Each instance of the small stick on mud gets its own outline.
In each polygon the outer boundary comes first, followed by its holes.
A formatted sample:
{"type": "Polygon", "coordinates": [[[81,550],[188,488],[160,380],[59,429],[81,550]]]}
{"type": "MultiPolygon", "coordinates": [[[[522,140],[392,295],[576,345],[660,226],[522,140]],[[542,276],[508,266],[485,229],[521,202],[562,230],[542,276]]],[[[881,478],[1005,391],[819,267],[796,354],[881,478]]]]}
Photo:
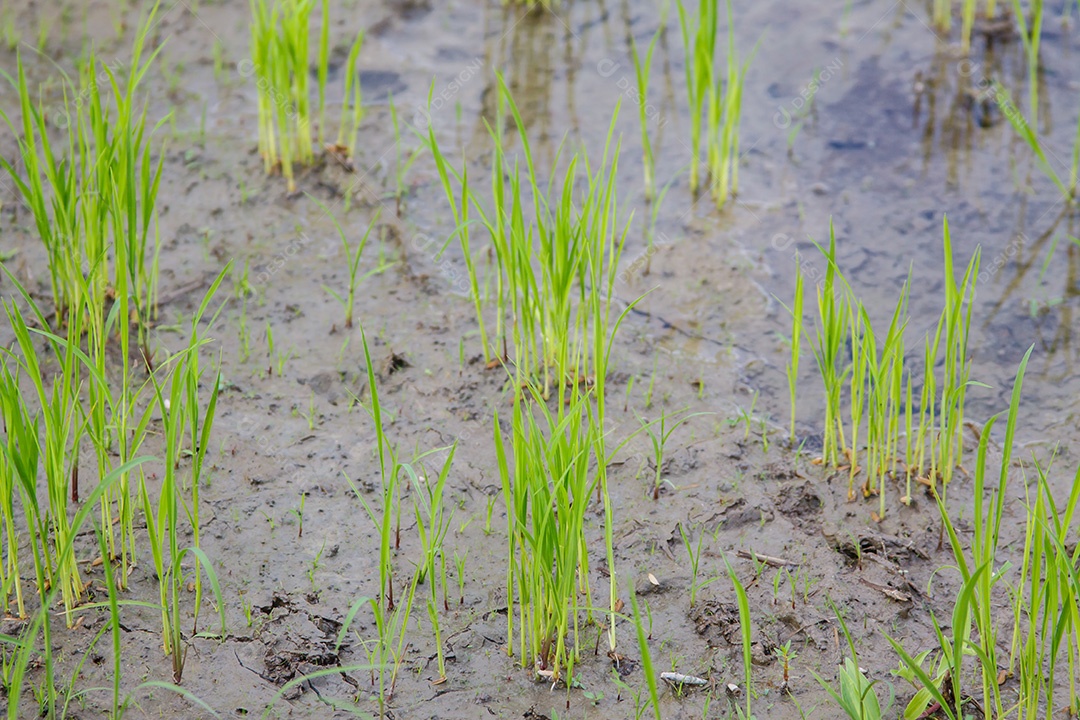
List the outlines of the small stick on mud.
{"type": "Polygon", "coordinates": [[[746,559],[752,559],[757,562],[765,564],[775,568],[788,567],[797,567],[799,563],[790,561],[783,558],[748,552],[743,550],[739,550],[735,553],[740,557],[746,559]]]}
{"type": "Polygon", "coordinates": [[[864,578],[859,578],[863,584],[884,594],[888,597],[899,602],[907,603],[912,601],[912,597],[890,586],[874,583],[864,578]]]}

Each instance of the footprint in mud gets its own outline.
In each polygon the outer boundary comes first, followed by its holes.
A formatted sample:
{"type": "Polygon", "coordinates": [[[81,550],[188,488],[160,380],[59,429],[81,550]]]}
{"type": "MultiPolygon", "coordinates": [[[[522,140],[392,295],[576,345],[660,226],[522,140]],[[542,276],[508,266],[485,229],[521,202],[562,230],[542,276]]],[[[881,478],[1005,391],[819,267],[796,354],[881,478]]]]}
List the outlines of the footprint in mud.
{"type": "Polygon", "coordinates": [[[723,645],[733,645],[741,642],[739,616],[737,608],[734,604],[711,600],[704,600],[689,611],[688,615],[695,625],[695,631],[706,640],[710,647],[719,647],[723,645]]]}
{"type": "MultiPolygon", "coordinates": [[[[258,635],[265,648],[264,657],[265,672],[256,672],[266,681],[279,686],[320,669],[340,665],[340,659],[336,641],[341,628],[341,622],[318,614],[309,601],[276,592],[270,605],[259,609],[270,617],[258,635]]],[[[303,692],[303,686],[298,684],[285,694],[286,699],[293,699],[303,692]]],[[[342,673],[342,679],[351,684],[356,683],[342,673]]]]}
{"type": "MultiPolygon", "coordinates": [[[[700,603],[688,612],[688,616],[695,624],[695,631],[706,640],[709,647],[741,647],[742,640],[739,614],[736,605],[719,601],[707,600],[700,603]]],[[[777,659],[774,652],[776,645],[763,633],[758,633],[758,638],[751,642],[751,655],[753,664],[760,666],[769,665],[777,659]]]]}
{"type": "Polygon", "coordinates": [[[800,519],[820,513],[824,503],[809,480],[799,483],[792,483],[784,485],[780,490],[777,496],[775,505],[779,511],[790,518],[800,519]]]}

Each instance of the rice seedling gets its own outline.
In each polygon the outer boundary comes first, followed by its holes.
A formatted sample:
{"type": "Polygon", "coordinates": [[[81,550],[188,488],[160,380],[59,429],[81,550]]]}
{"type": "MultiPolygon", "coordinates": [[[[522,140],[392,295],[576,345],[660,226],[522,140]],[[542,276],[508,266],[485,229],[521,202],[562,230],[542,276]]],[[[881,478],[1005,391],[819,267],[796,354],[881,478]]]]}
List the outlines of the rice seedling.
{"type": "Polygon", "coordinates": [[[818,370],[822,380],[825,399],[825,407],[822,461],[827,464],[838,465],[841,457],[841,449],[844,445],[840,409],[841,386],[846,372],[840,369],[841,355],[847,328],[847,299],[844,294],[837,292],[837,278],[835,229],[830,222],[830,243],[828,252],[823,253],[828,264],[823,285],[817,291],[818,323],[813,351],[818,370]]]}
{"type": "Polygon", "coordinates": [[[402,210],[402,201],[406,193],[405,176],[411,167],[420,156],[423,149],[423,145],[417,147],[406,157],[402,151],[399,117],[391,93],[388,98],[388,104],[391,117],[395,140],[394,193],[396,215],[400,218],[402,210]]]}
{"type": "Polygon", "coordinates": [[[344,307],[345,313],[344,326],[352,329],[353,323],[356,291],[358,284],[368,277],[384,270],[385,266],[379,266],[358,278],[357,273],[362,254],[372,230],[378,221],[381,214],[381,208],[376,211],[356,247],[355,252],[351,249],[345,232],[340,223],[330,210],[320,201],[309,195],[332,220],[338,233],[347,260],[348,280],[348,288],[345,297],[326,285],[322,287],[330,294],[344,307]]]}
{"type": "Polygon", "coordinates": [[[794,298],[791,310],[792,318],[792,328],[789,360],[787,366],[787,372],[790,406],[790,424],[789,435],[792,445],[796,442],[795,424],[796,420],[796,400],[801,348],[801,340],[803,332],[803,314],[804,280],[800,270],[796,275],[794,298]]]}
{"type": "MultiPolygon", "coordinates": [[[[197,632],[202,600],[202,573],[209,579],[220,615],[222,636],[225,628],[224,606],[218,581],[212,565],[200,546],[200,486],[203,481],[201,476],[221,384],[216,371],[210,381],[210,393],[206,403],[200,402],[200,384],[203,380],[198,351],[207,341],[200,336],[199,326],[226,271],[222,271],[207,292],[192,319],[189,345],[161,366],[160,371],[169,371],[168,386],[151,374],[155,399],[161,419],[164,447],[161,485],[155,504],[145,482],[140,482],[140,492],[155,573],[158,579],[163,628],[163,648],[172,659],[174,682],[181,683],[186,657],[186,650],[181,629],[181,596],[184,585],[183,559],[189,555],[194,558],[193,581],[195,590],[192,636],[197,632]],[[189,481],[190,502],[181,496],[185,488],[177,473],[185,445],[189,445],[191,461],[189,481]],[[180,526],[185,515],[193,535],[193,545],[182,549],[179,540],[180,526]]],[[[210,319],[209,325],[216,319],[216,312],[210,319]]]]}
{"type": "Polygon", "coordinates": [[[851,720],[880,720],[891,705],[893,700],[891,687],[889,700],[883,711],[875,687],[878,681],[870,681],[859,664],[858,657],[852,637],[842,616],[830,600],[830,606],[841,627],[849,649],[850,657],[844,657],[838,671],[838,688],[835,688],[811,670],[811,672],[820,684],[851,720]]]}
{"type": "MultiPolygon", "coordinates": [[[[642,670],[645,676],[649,695],[649,701],[653,709],[655,720],[663,720],[660,709],[656,677],[647,638],[642,624],[637,595],[635,588],[631,584],[629,591],[638,646],[641,660],[642,670]]],[[[641,713],[645,708],[635,701],[636,706],[642,709],[635,712],[636,717],[640,717],[641,713]]]]}
{"type": "Polygon", "coordinates": [[[357,135],[364,112],[362,100],[362,90],[357,69],[358,57],[363,45],[364,33],[360,31],[351,47],[345,66],[346,74],[342,108],[339,121],[339,131],[334,151],[348,158],[348,162],[351,167],[357,146],[357,135]]]}
{"type": "Polygon", "coordinates": [[[934,24],[937,28],[946,32],[950,30],[952,21],[952,0],[933,0],[933,6],[932,19],[934,24]]]}
{"type": "MultiPolygon", "coordinates": [[[[289,193],[296,192],[294,164],[311,164],[314,158],[312,135],[313,116],[320,118],[319,139],[325,138],[324,125],[329,56],[329,0],[322,0],[322,24],[317,52],[318,109],[312,113],[309,82],[310,50],[310,23],[316,0],[273,0],[273,6],[266,0],[251,0],[251,70],[255,77],[258,92],[259,136],[258,147],[264,161],[265,172],[270,175],[279,168],[287,180],[289,193]]],[[[331,150],[340,155],[349,156],[354,146],[354,139],[360,116],[359,84],[355,79],[355,65],[362,42],[362,34],[353,43],[345,69],[345,92],[337,145],[331,150]],[[353,124],[347,125],[350,100],[356,101],[352,111],[353,124]]]]}
{"type": "Polygon", "coordinates": [[[436,480],[432,482],[428,473],[421,468],[421,473],[415,473],[409,465],[403,468],[410,478],[414,490],[413,501],[417,528],[420,536],[423,560],[418,569],[429,589],[427,596],[427,607],[435,638],[439,684],[446,679],[444,651],[440,627],[437,591],[441,584],[443,610],[449,610],[446,589],[446,555],[443,544],[452,520],[453,511],[447,517],[443,503],[443,494],[456,449],[456,444],[451,446],[436,480]]]}
{"type": "Polygon", "coordinates": [[[753,720],[754,716],[751,711],[754,693],[752,686],[753,665],[752,660],[752,625],[749,606],[749,602],[744,585],[742,584],[726,556],[724,556],[725,565],[736,596],[736,603],[738,608],[742,645],[742,654],[745,701],[745,709],[736,704],[735,708],[737,715],[744,720],[753,720]]]}
{"type": "Polygon", "coordinates": [[[660,27],[654,34],[650,42],[643,62],[640,56],[633,35],[629,37],[632,61],[634,65],[637,90],[638,117],[641,135],[644,185],[644,194],[647,204],[653,200],[654,192],[655,159],[653,153],[648,127],[649,117],[648,90],[651,71],[652,58],[657,43],[664,28],[660,27]]]}
{"type": "Polygon", "coordinates": [[[468,548],[465,553],[459,556],[456,550],[454,554],[454,560],[456,571],[456,580],[458,585],[459,595],[459,606],[464,607],[465,566],[468,553],[468,548]]]}

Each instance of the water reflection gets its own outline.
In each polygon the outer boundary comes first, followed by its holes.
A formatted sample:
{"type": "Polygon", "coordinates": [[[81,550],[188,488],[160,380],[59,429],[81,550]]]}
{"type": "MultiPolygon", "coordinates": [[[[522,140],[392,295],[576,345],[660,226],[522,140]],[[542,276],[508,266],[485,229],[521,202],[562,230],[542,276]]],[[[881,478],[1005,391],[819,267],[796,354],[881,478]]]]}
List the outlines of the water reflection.
{"type": "MultiPolygon", "coordinates": [[[[1027,62],[1019,41],[1007,42],[996,36],[991,36],[967,57],[958,56],[953,46],[939,43],[928,68],[917,71],[914,80],[913,126],[921,131],[922,171],[925,177],[932,168],[935,155],[939,153],[945,158],[947,187],[959,187],[963,181],[978,180],[981,171],[976,161],[986,154],[972,152],[985,149],[992,140],[1008,142],[1012,140],[1013,130],[998,108],[995,84],[1000,83],[1013,99],[1027,96],[1027,62]]],[[[1050,122],[1049,93],[1038,93],[1041,119],[1046,123],[1050,122]]]]}
{"type": "MultiPolygon", "coordinates": [[[[517,4],[489,7],[485,15],[484,65],[488,69],[481,98],[481,111],[474,126],[471,140],[488,147],[490,143],[486,121],[492,125],[499,112],[499,90],[496,72],[502,74],[519,110],[535,156],[550,167],[567,124],[575,133],[581,126],[574,100],[577,77],[590,32],[590,24],[575,25],[573,4],[566,2],[557,7],[532,6],[517,4]],[[555,95],[556,87],[564,96],[560,102],[555,95]],[[559,113],[564,107],[567,118],[562,118],[559,113]]],[[[507,123],[509,142],[514,137],[512,117],[507,123]]]]}

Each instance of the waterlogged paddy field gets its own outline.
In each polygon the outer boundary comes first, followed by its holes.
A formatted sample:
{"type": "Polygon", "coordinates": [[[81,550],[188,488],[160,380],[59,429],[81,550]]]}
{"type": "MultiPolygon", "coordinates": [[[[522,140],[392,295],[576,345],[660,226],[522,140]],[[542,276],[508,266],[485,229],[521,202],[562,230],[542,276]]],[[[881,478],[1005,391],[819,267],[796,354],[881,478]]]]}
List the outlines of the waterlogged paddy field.
{"type": "MultiPolygon", "coordinates": [[[[610,467],[617,572],[649,602],[654,668],[707,677],[714,687],[680,695],[660,687],[664,718],[721,717],[734,712],[723,687],[743,680],[733,589],[725,577],[705,587],[690,608],[690,571],[678,526],[705,533],[700,579],[722,575],[725,555],[748,588],[753,615],[755,714],[763,718],[835,717],[838,713],[811,673],[833,678],[844,647],[828,599],[844,612],[865,669],[906,703],[915,689],[888,672],[899,664],[884,632],[914,653],[935,646],[931,612],[947,620],[958,588],[932,500],[920,494],[905,508],[900,483],[887,488],[885,518],[873,522],[874,501],[847,502],[847,479],[810,463],[822,430],[821,382],[804,354],[796,416],[808,453],[786,449],[788,312],[798,262],[811,285],[827,267],[814,245],[835,224],[840,267],[877,322],[886,322],[904,279],[912,275],[910,347],[935,323],[943,302],[942,221],[948,215],[958,265],[983,248],[972,326],[973,380],[967,411],[976,428],[1007,405],[1017,364],[1033,343],[1018,431],[1018,460],[1053,460],[1052,486],[1064,498],[1078,461],[1078,272],[1077,221],[986,93],[992,79],[1025,98],[1027,70],[1019,39],[981,27],[969,58],[929,26],[929,4],[912,0],[816,3],[735,2],[739,52],[760,43],[745,82],[739,197],[721,212],[687,190],[688,122],[677,12],[670,6],[654,60],[650,115],[660,184],[673,182],[656,216],[657,248],[648,258],[633,67],[626,38],[644,47],[665,16],[655,2],[566,2],[551,10],[508,7],[482,0],[436,2],[387,0],[335,6],[330,98],[340,97],[347,42],[365,28],[361,79],[366,107],[355,174],[329,160],[299,173],[298,187],[331,208],[354,240],[383,208],[361,271],[393,263],[362,282],[355,311],[369,338],[390,437],[403,450],[459,445],[446,491],[454,514],[446,553],[466,557],[463,579],[450,567],[451,608],[442,618],[448,678],[438,685],[429,621],[418,602],[405,663],[390,705],[397,718],[634,717],[632,693],[615,686],[603,640],[590,627],[576,688],[553,690],[506,656],[506,523],[492,441],[492,412],[509,413],[504,371],[485,369],[459,247],[437,253],[454,226],[431,158],[423,155],[406,175],[409,192],[399,217],[393,203],[394,136],[386,101],[391,92],[404,122],[463,152],[477,188],[488,181],[491,145],[482,119],[494,116],[499,70],[513,92],[544,175],[563,141],[601,150],[613,110],[620,101],[619,199],[635,215],[616,292],[623,305],[649,290],[619,331],[608,379],[612,438],[618,441],[661,412],[703,412],[671,435],[659,499],[652,498],[652,451],[643,435],[628,443],[610,467]],[[774,591],[775,567],[760,573],[738,550],[773,556],[791,563],[774,591]],[[797,650],[786,695],[773,649],[789,640],[797,650]]],[[[368,672],[328,674],[280,693],[287,681],[318,670],[367,662],[356,635],[337,649],[337,633],[355,599],[377,594],[377,532],[345,478],[373,500],[379,483],[374,427],[352,398],[368,392],[359,327],[344,329],[341,307],[324,287],[344,289],[348,274],[333,223],[310,197],[287,195],[281,177],[265,177],[256,149],[256,89],[248,54],[248,6],[166,1],[151,37],[165,47],[145,86],[167,147],[160,213],[162,314],[152,342],[169,350],[183,341],[172,325],[186,322],[224,263],[234,262],[220,296],[232,295],[215,328],[224,379],[203,495],[202,544],[223,583],[228,636],[192,639],[182,686],[223,716],[338,717],[375,709],[368,672]],[[245,303],[236,291],[245,267],[252,292],[245,303]]],[[[1075,3],[1049,5],[1042,46],[1041,123],[1055,162],[1067,166],[1080,100],[1075,3]]],[[[122,14],[107,2],[60,8],[18,1],[4,6],[24,40],[33,46],[41,22],[51,23],[44,52],[69,73],[85,41],[119,68],[131,43],[113,27],[122,14]]],[[[101,717],[110,699],[111,648],[92,642],[107,619],[90,611],[81,626],[53,636],[60,675],[87,692],[68,706],[71,717],[101,717]]],[[[46,258],[6,176],[0,180],[0,248],[13,272],[45,306],[49,295],[46,258]]],[[[123,686],[172,677],[154,608],[123,608],[123,686]]],[[[1023,547],[1024,483],[1011,484],[999,565],[1017,562],[1023,547]]],[[[206,711],[161,690],[142,690],[131,713],[153,717],[203,717],[206,711]]],[[[596,605],[607,586],[600,505],[586,519],[596,605]]],[[[637,692],[646,686],[632,624],[617,625],[624,682],[637,692]]],[[[971,480],[959,472],[948,498],[961,537],[971,533],[971,480]]],[[[403,578],[419,549],[411,511],[404,510],[396,563],[403,578]]],[[[134,569],[129,599],[156,602],[158,585],[147,562],[134,569]]],[[[57,67],[22,48],[32,82],[44,82],[57,67]]],[[[361,612],[352,625],[361,638],[375,634],[370,615],[361,612]]],[[[17,109],[17,95],[3,82],[0,107],[17,109]]],[[[16,54],[4,48],[0,68],[13,75],[16,54]]],[[[15,140],[3,130],[0,151],[11,158],[15,140]]],[[[78,556],[91,560],[97,549],[89,534],[78,556]]]]}

